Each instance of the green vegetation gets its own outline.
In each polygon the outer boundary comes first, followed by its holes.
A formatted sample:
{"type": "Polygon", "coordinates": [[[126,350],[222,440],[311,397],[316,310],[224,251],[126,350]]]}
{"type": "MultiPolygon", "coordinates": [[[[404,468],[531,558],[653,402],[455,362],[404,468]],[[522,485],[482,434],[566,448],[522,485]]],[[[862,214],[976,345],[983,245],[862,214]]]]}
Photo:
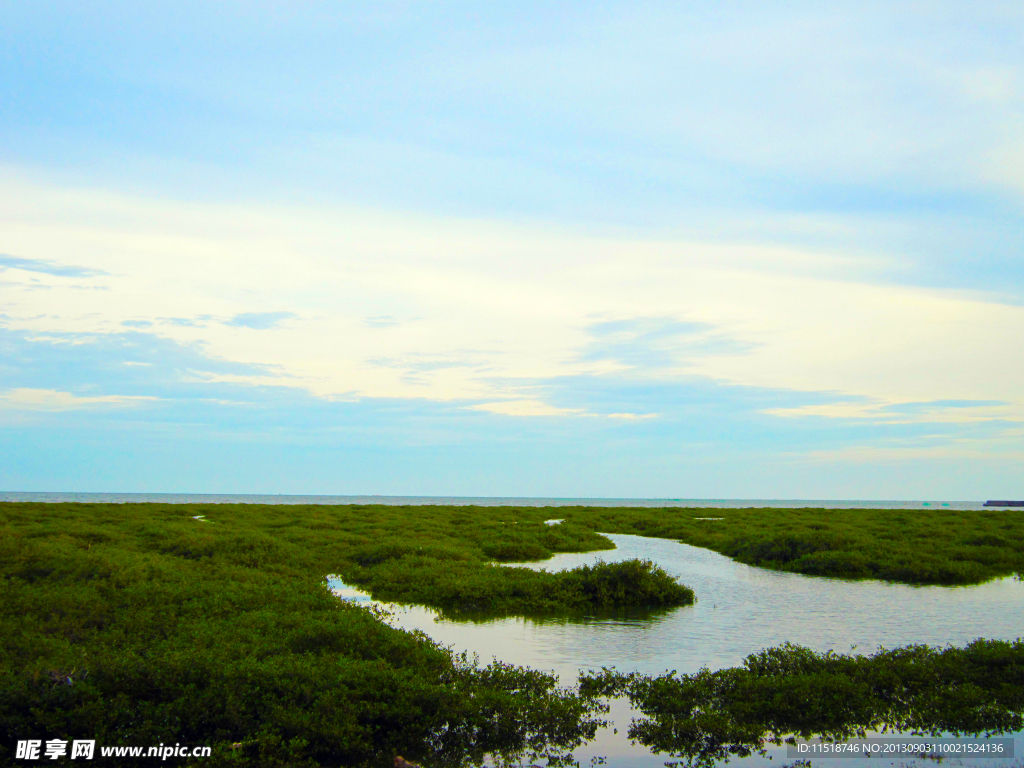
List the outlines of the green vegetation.
{"type": "Polygon", "coordinates": [[[448,618],[487,618],[514,613],[531,615],[592,613],[625,608],[646,608],[686,605],[694,602],[694,593],[649,561],[634,560],[616,563],[601,563],[552,574],[521,568],[482,566],[474,561],[447,561],[419,555],[409,555],[384,562],[371,569],[348,568],[350,579],[371,589],[373,596],[386,601],[426,604],[437,608],[448,618]]]}
{"type": "Polygon", "coordinates": [[[279,507],[218,509],[160,506],[6,504],[0,512],[0,764],[14,764],[13,746],[18,738],[96,739],[99,745],[212,745],[215,756],[203,765],[302,766],[390,766],[395,753],[434,766],[458,766],[480,761],[485,754],[562,756],[595,732],[600,705],[561,688],[550,675],[500,664],[484,667],[439,647],[423,635],[392,629],[366,610],[336,600],[322,584],[324,574],[337,571],[346,551],[368,543],[368,534],[348,531],[365,511],[348,510],[348,521],[337,510],[279,507]],[[204,511],[211,523],[191,519],[204,511]]]}
{"type": "MultiPolygon", "coordinates": [[[[647,561],[601,564],[556,574],[498,565],[613,547],[600,532],[654,535],[709,548],[752,564],[809,574],[962,585],[1024,570],[1024,511],[749,510],[585,508],[52,504],[0,503],[0,748],[7,751],[18,738],[89,738],[107,746],[177,743],[215,747],[206,765],[389,766],[395,753],[438,767],[479,763],[485,755],[561,759],[594,733],[602,707],[591,694],[619,689],[632,696],[651,719],[633,732],[654,747],[701,759],[755,748],[776,733],[833,732],[882,724],[951,729],[1020,727],[1020,644],[977,643],[962,652],[903,649],[862,661],[785,647],[751,658],[744,670],[647,680],[614,676],[584,682],[585,696],[536,671],[460,658],[421,635],[392,629],[369,611],[337,601],[323,586],[324,575],[334,574],[384,600],[426,604],[458,618],[498,613],[591,613],[612,609],[665,607],[692,603],[693,593],[647,561]],[[803,721],[803,701],[818,702],[803,721]],[[566,520],[558,526],[543,525],[553,515],[566,520]]],[[[14,764],[10,752],[0,752],[0,764],[14,764]]]]}
{"type": "Polygon", "coordinates": [[[781,744],[784,737],[841,739],[864,736],[866,731],[886,729],[935,736],[942,731],[953,735],[1005,733],[1024,729],[1024,641],[1008,642],[978,640],[964,648],[939,649],[913,645],[868,656],[845,656],[830,652],[822,654],[790,644],[749,656],[742,667],[684,675],[672,673],[657,677],[608,671],[581,677],[581,691],[588,696],[626,695],[645,717],[630,724],[629,737],[654,750],[685,758],[688,764],[711,767],[715,761],[764,751],[766,743],[781,744]]]}
{"type": "Polygon", "coordinates": [[[810,575],[853,579],[874,578],[913,584],[958,585],[980,583],[990,579],[1024,571],[1024,510],[954,510],[929,508],[917,511],[862,509],[719,509],[587,508],[559,508],[558,514],[570,523],[596,532],[633,534],[670,539],[714,550],[746,564],[810,575]],[[696,519],[711,516],[724,518],[720,520],[696,519]]]}

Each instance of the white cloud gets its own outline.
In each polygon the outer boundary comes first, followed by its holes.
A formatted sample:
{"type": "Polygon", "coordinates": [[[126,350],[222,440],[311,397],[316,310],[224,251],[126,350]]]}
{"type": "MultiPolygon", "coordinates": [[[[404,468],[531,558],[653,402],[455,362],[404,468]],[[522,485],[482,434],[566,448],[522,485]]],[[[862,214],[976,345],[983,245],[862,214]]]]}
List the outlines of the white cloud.
{"type": "Polygon", "coordinates": [[[934,446],[858,446],[826,451],[813,451],[799,456],[801,460],[807,459],[819,463],[888,464],[913,461],[976,460],[1011,462],[1024,460],[1024,450],[1008,450],[996,451],[979,447],[974,447],[954,444],[934,446]]]}
{"type": "Polygon", "coordinates": [[[144,402],[157,400],[158,398],[146,396],[108,396],[82,397],[63,391],[47,389],[19,388],[0,393],[0,409],[7,410],[38,411],[55,412],[100,407],[127,407],[137,405],[144,402]]]}
{"type": "Polygon", "coordinates": [[[571,415],[576,416],[585,414],[582,409],[572,409],[558,408],[537,400],[517,400],[513,401],[502,401],[469,406],[467,410],[474,410],[510,416],[564,416],[571,415]]]}
{"type": "Polygon", "coordinates": [[[961,424],[984,421],[1017,419],[1024,420],[1024,407],[1020,404],[951,405],[920,403],[903,403],[895,402],[885,403],[837,402],[796,407],[765,409],[763,413],[784,418],[802,418],[811,417],[866,420],[877,423],[901,424],[920,423],[938,423],[961,424]]]}
{"type": "MultiPolygon", "coordinates": [[[[866,271],[890,259],[885,253],[853,254],[754,242],[658,241],[553,228],[350,209],[197,204],[64,189],[17,180],[13,173],[0,186],[0,216],[5,252],[54,263],[70,252],[81,267],[105,273],[91,279],[110,290],[100,293],[67,290],[56,276],[40,275],[52,291],[4,289],[0,303],[8,326],[36,332],[124,332],[123,322],[152,321],[145,330],[185,343],[202,343],[209,353],[228,360],[270,366],[273,373],[322,397],[399,397],[487,401],[479,409],[518,415],[577,414],[583,407],[552,407],[515,382],[622,370],[639,380],[663,381],[697,373],[729,384],[835,393],[840,399],[881,405],[836,405],[774,411],[775,416],[824,415],[891,420],[882,405],[947,400],[1002,401],[1005,413],[1020,413],[1023,397],[1017,384],[1024,375],[1024,309],[981,295],[883,284],[855,278],[850,267],[864,261],[866,271]],[[593,323],[646,317],[703,324],[736,344],[715,351],[681,345],[668,363],[644,369],[641,358],[585,359],[593,323]],[[288,320],[258,332],[221,323],[184,322],[180,319],[254,317],[271,309],[288,320]],[[380,365],[379,361],[449,361],[442,365],[380,365]],[[367,318],[416,318],[416,322],[367,322],[367,318]]],[[[232,377],[234,381],[271,384],[273,376],[232,377]]],[[[948,418],[986,416],[965,412],[948,418]]]]}
{"type": "Polygon", "coordinates": [[[584,409],[566,408],[559,408],[535,399],[523,399],[486,403],[466,407],[466,409],[493,413],[501,415],[522,417],[557,416],[569,416],[599,418],[633,420],[639,420],[656,418],[659,414],[651,413],[640,414],[630,413],[616,413],[600,414],[588,412],[584,409]]]}

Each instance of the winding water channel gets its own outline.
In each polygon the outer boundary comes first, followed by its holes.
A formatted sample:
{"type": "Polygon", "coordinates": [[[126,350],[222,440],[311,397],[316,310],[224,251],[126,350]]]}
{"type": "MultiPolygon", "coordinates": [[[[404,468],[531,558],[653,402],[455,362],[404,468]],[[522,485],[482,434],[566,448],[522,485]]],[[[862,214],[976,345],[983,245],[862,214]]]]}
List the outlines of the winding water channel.
{"type": "MultiPolygon", "coordinates": [[[[659,673],[673,669],[683,673],[737,666],[748,654],[789,641],[821,651],[866,652],[914,643],[962,645],[978,637],[1012,640],[1024,634],[1024,583],[1010,577],[971,587],[917,587],[873,581],[848,581],[776,572],[740,564],[714,552],[668,540],[609,534],[617,548],[613,551],[559,555],[541,563],[523,564],[519,567],[561,570],[588,563],[641,558],[650,559],[697,592],[697,604],[646,617],[540,621],[515,617],[478,623],[441,620],[429,608],[389,606],[395,626],[420,630],[453,650],[476,652],[484,663],[493,659],[557,672],[564,684],[573,685],[579,671],[604,667],[659,673]]],[[[631,716],[628,705],[616,701],[610,714],[619,733],[609,728],[575,754],[584,766],[595,756],[607,757],[609,766],[662,766],[670,757],[650,753],[643,747],[632,745],[624,735],[631,716]]],[[[730,761],[735,765],[780,764],[786,762],[784,747],[762,756],[730,761]]],[[[1023,754],[1012,760],[963,761],[970,765],[1020,766],[1023,754]]],[[[342,598],[365,599],[335,580],[330,584],[342,598]]],[[[835,763],[850,768],[858,764],[888,762],[843,759],[835,763]]],[[[1024,740],[1017,734],[1017,749],[1024,751],[1024,740]]]]}

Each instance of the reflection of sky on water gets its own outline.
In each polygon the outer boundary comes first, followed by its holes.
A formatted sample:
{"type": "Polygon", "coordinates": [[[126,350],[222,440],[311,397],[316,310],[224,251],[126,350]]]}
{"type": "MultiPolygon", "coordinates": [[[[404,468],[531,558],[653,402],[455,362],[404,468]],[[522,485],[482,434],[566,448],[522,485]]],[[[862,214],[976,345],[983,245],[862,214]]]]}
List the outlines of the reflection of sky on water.
{"type": "MultiPolygon", "coordinates": [[[[545,562],[523,565],[535,569],[561,570],[602,560],[651,559],[696,591],[698,603],[645,619],[593,618],[574,621],[533,620],[513,617],[478,623],[441,620],[422,607],[393,607],[395,626],[424,631],[440,643],[479,654],[481,661],[499,660],[557,672],[566,684],[571,684],[580,670],[609,666],[655,674],[674,669],[684,674],[706,666],[714,669],[738,665],[746,655],[788,641],[823,651],[871,653],[881,645],[888,648],[914,643],[962,645],[976,638],[1015,639],[1024,633],[1024,583],[1009,577],[973,587],[916,587],[872,581],[846,581],[776,572],[743,565],[711,551],[668,540],[610,534],[618,549],[612,551],[558,555],[545,562]]],[[[660,766],[668,759],[629,745],[623,734],[629,719],[627,706],[615,706],[612,714],[621,733],[605,732],[578,755],[584,765],[592,755],[608,755],[613,765],[660,766]]],[[[786,761],[784,749],[773,753],[775,765],[786,761]]],[[[847,759],[836,764],[851,768],[860,762],[847,759]]],[[[991,761],[1008,767],[1014,761],[991,761]]],[[[984,764],[971,759],[972,767],[984,764]]]]}

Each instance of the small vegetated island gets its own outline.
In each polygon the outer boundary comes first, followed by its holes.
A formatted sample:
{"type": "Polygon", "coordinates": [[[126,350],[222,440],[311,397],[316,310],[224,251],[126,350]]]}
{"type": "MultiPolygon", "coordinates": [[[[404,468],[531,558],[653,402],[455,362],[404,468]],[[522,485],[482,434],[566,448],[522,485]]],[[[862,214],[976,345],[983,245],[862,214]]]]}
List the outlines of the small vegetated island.
{"type": "Polygon", "coordinates": [[[820,703],[811,717],[781,703],[845,689],[845,701],[874,701],[880,713],[889,693],[871,687],[876,679],[916,691],[899,725],[992,730],[1021,727],[1022,644],[990,643],[956,656],[922,648],[865,662],[791,648],[770,649],[743,668],[687,677],[644,678],[608,670],[565,688],[551,675],[499,663],[486,666],[442,648],[423,635],[394,629],[366,610],[335,599],[322,584],[330,572],[384,600],[429,605],[451,618],[596,612],[634,608],[670,608],[694,602],[693,592],[650,562],[603,563],[558,573],[503,566],[566,552],[600,551],[614,546],[601,532],[658,536],[706,547],[754,565],[843,578],[881,578],[918,584],[969,584],[1022,570],[1024,511],[721,510],[722,520],[699,520],[708,510],[615,508],[449,507],[0,503],[0,764],[15,764],[13,746],[19,739],[95,739],[98,745],[192,744],[214,748],[204,765],[317,766],[384,766],[398,753],[431,767],[479,764],[486,755],[566,763],[573,749],[594,736],[608,695],[628,695],[646,716],[630,733],[647,746],[701,762],[754,749],[782,733],[839,733],[880,723],[879,715],[820,703]],[[956,713],[924,706],[941,689],[939,671],[958,692],[956,713]]]}

